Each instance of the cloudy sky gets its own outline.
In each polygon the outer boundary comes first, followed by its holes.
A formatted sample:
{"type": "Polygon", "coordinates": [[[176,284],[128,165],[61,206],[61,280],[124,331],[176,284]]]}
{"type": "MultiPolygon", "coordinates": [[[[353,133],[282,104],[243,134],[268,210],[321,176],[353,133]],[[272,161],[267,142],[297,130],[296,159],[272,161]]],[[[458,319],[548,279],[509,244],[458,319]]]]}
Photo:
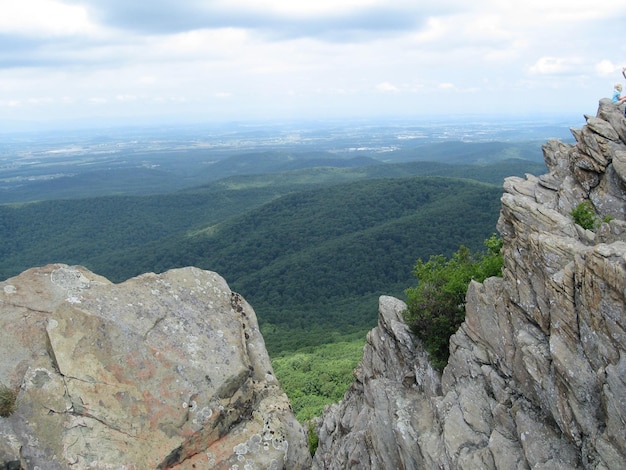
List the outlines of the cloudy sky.
{"type": "Polygon", "coordinates": [[[194,121],[395,116],[555,113],[594,114],[600,97],[610,96],[615,82],[622,81],[621,68],[626,65],[626,2],[622,0],[435,0],[95,0],[0,0],[0,123],[39,121],[83,121],[102,119],[137,122],[161,119],[194,121]]]}

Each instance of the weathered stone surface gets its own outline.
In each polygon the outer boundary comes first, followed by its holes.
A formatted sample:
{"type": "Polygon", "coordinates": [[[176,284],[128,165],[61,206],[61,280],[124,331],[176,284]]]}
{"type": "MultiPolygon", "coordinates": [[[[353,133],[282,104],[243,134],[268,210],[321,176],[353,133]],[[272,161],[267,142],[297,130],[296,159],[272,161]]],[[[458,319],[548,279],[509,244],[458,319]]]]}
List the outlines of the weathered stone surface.
{"type": "Polygon", "coordinates": [[[330,407],[319,430],[319,444],[313,468],[355,469],[372,468],[396,468],[415,469],[428,467],[446,457],[442,443],[438,438],[441,432],[434,419],[434,410],[428,402],[422,399],[421,390],[437,396],[440,392],[439,374],[428,364],[425,353],[415,346],[412,336],[401,318],[401,312],[406,306],[400,300],[389,297],[381,297],[379,323],[368,335],[362,362],[355,374],[355,380],[341,404],[330,407]],[[428,454],[422,455],[420,449],[427,450],[428,454]]]}
{"type": "Polygon", "coordinates": [[[613,161],[615,171],[622,185],[626,185],[626,151],[618,150],[615,154],[613,161]]]}
{"type": "Polygon", "coordinates": [[[216,274],[189,267],[160,274],[146,274],[117,285],[80,267],[50,265],[25,272],[0,284],[0,382],[19,389],[19,406],[13,415],[0,421],[0,462],[20,461],[26,469],[106,468],[132,469],[201,468],[309,468],[310,460],[303,430],[293,416],[288,400],[275,379],[253,309],[216,274]]]}
{"type": "MultiPolygon", "coordinates": [[[[414,337],[414,348],[400,328],[389,331],[389,298],[381,300],[379,327],[370,333],[357,379],[341,403],[327,409],[319,427],[320,445],[312,466],[319,469],[363,468],[476,469],[626,469],[626,221],[626,190],[623,167],[626,142],[626,121],[610,100],[601,100],[597,117],[588,117],[585,128],[572,131],[577,143],[573,146],[551,140],[542,147],[549,173],[540,177],[509,178],[505,181],[498,230],[503,238],[504,276],[470,284],[466,299],[466,320],[450,341],[450,359],[439,380],[414,337]],[[613,217],[593,232],[576,225],[569,212],[586,198],[592,202],[599,217],[613,217]],[[424,388],[418,378],[425,373],[405,374],[411,363],[416,370],[427,371],[434,386],[424,388]],[[394,436],[411,436],[415,446],[411,452],[399,437],[395,449],[390,443],[394,436]]],[[[396,317],[404,307],[396,299],[393,310],[396,317]]]]}

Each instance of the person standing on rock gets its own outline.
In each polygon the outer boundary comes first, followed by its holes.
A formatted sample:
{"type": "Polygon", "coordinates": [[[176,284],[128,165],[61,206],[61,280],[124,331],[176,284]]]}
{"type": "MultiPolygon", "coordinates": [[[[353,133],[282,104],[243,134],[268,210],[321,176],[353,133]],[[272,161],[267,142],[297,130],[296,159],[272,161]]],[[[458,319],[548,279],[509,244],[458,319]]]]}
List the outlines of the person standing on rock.
{"type": "MultiPolygon", "coordinates": [[[[617,84],[616,84],[614,93],[612,101],[615,103],[621,104],[625,102],[626,101],[626,97],[621,97],[621,92],[622,88],[620,84],[617,84]],[[619,90],[617,90],[618,85],[619,85],[619,90]],[[617,93],[617,97],[616,99],[616,95],[617,93]]],[[[622,67],[622,74],[625,79],[626,79],[626,67],[622,67]]],[[[626,108],[624,111],[624,116],[626,119],[626,108]]]]}
{"type": "Polygon", "coordinates": [[[617,104],[621,104],[625,102],[626,100],[626,96],[621,98],[622,86],[620,83],[616,83],[614,87],[614,90],[612,98],[612,102],[617,104]]]}

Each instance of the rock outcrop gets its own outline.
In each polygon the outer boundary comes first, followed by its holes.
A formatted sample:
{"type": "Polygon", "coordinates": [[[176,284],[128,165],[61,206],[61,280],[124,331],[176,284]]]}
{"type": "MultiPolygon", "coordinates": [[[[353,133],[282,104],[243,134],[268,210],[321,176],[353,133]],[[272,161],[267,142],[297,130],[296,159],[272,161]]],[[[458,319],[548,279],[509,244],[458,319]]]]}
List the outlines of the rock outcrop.
{"type": "Polygon", "coordinates": [[[287,398],[275,379],[253,309],[215,273],[187,267],[158,275],[146,274],[117,285],[80,267],[51,265],[29,270],[0,284],[0,383],[19,390],[17,408],[12,415],[0,419],[0,468],[49,469],[133,469],[310,468],[310,459],[304,431],[294,417],[287,398]]]}
{"type": "Polygon", "coordinates": [[[314,469],[579,469],[626,469],[626,120],[621,109],[602,99],[596,116],[586,116],[586,126],[573,132],[575,145],[550,140],[542,148],[549,173],[540,177],[508,178],[505,183],[498,229],[504,241],[504,277],[487,279],[483,284],[472,282],[466,297],[466,320],[450,341],[450,361],[441,375],[430,367],[427,356],[401,320],[403,302],[386,296],[380,299],[379,324],[368,336],[363,359],[355,374],[355,380],[341,403],[326,409],[318,429],[319,446],[313,461],[314,469]],[[569,213],[583,200],[590,200],[603,223],[594,233],[575,224],[569,213]]]}

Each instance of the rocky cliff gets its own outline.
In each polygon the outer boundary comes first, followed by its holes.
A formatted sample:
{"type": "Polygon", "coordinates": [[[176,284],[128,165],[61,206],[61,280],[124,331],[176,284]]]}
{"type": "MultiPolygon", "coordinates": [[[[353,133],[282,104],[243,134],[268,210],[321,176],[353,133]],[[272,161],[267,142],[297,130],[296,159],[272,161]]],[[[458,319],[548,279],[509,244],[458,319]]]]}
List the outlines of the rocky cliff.
{"type": "Polygon", "coordinates": [[[192,268],[177,269],[160,275],[146,274],[117,285],[80,267],[53,265],[29,270],[0,284],[0,383],[18,392],[16,411],[0,420],[0,469],[215,469],[230,468],[295,469],[311,467],[305,434],[293,415],[288,400],[275,379],[253,309],[216,274],[192,268]]]}
{"type": "Polygon", "coordinates": [[[506,179],[498,228],[504,242],[504,276],[469,285],[466,301],[466,320],[450,341],[450,361],[441,375],[429,365],[428,358],[400,318],[404,303],[389,297],[381,297],[378,327],[369,333],[362,362],[355,372],[355,381],[340,404],[327,408],[318,429],[319,445],[312,467],[318,469],[578,469],[626,469],[626,130],[623,110],[602,99],[596,116],[587,116],[583,129],[573,130],[575,146],[551,140],[542,147],[549,174],[506,179]],[[584,200],[592,201],[599,218],[607,220],[594,232],[573,223],[570,211],[584,200]]]}

